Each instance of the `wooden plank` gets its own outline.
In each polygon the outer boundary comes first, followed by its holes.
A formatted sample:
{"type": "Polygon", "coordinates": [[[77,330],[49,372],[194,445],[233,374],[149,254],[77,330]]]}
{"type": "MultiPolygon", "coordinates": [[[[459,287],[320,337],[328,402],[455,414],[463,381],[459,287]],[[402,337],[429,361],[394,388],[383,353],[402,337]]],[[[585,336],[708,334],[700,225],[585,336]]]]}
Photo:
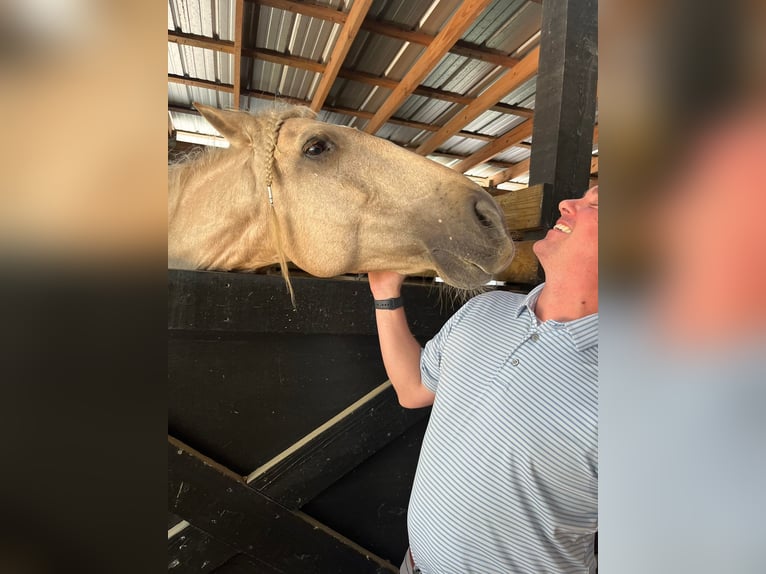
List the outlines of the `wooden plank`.
{"type": "Polygon", "coordinates": [[[326,99],[349,50],[372,3],[372,0],[355,0],[338,36],[334,47],[313,97],[310,106],[313,111],[320,111],[326,99]]]}
{"type": "Polygon", "coordinates": [[[342,478],[303,507],[302,511],[337,531],[345,533],[353,532],[353,539],[361,545],[394,564],[400,564],[408,544],[407,529],[407,509],[420,452],[428,421],[424,419],[405,432],[394,441],[342,478]]]}
{"type": "Polygon", "coordinates": [[[189,525],[181,532],[168,540],[168,570],[175,574],[198,573],[211,572],[233,557],[238,552],[229,546],[219,541],[193,525],[189,525]]]}
{"type": "Polygon", "coordinates": [[[519,190],[507,192],[493,197],[504,212],[507,226],[510,231],[521,231],[535,229],[540,227],[540,211],[542,203],[543,191],[543,186],[539,185],[519,190]]]}
{"type": "Polygon", "coordinates": [[[516,178],[527,173],[529,170],[530,159],[528,158],[515,164],[496,174],[491,177],[491,185],[496,186],[502,183],[516,178]]]}
{"type": "Polygon", "coordinates": [[[599,168],[599,156],[592,156],[591,160],[590,171],[590,175],[598,174],[599,168]]]}
{"type": "Polygon", "coordinates": [[[493,65],[510,68],[519,63],[519,58],[512,57],[500,51],[481,47],[471,43],[462,40],[458,40],[450,51],[451,53],[493,64],[493,65]]]}
{"type": "MultiPolygon", "coordinates": [[[[378,76],[360,71],[343,68],[339,72],[338,76],[347,79],[370,85],[383,87],[393,90],[398,85],[398,81],[389,78],[378,76]]],[[[421,85],[414,90],[413,94],[420,96],[466,105],[470,105],[476,98],[421,85]]],[[[499,102],[490,108],[492,111],[496,111],[500,113],[516,115],[523,117],[532,117],[534,114],[534,110],[527,108],[505,104],[499,102]]]]}
{"type": "Polygon", "coordinates": [[[595,119],[597,76],[597,0],[563,0],[543,3],[540,48],[540,67],[537,82],[536,110],[529,178],[530,185],[542,183],[549,185],[543,199],[541,224],[544,229],[551,228],[559,216],[558,206],[562,200],[580,196],[588,187],[592,154],[595,119]]]}
{"type": "Polygon", "coordinates": [[[386,381],[387,376],[381,358],[377,336],[310,335],[273,333],[225,333],[170,332],[168,338],[167,364],[169,400],[168,405],[168,427],[174,436],[214,457],[217,461],[240,474],[247,475],[280,455],[386,381]]]}
{"type": "MultiPolygon", "coordinates": [[[[345,24],[351,17],[351,12],[347,13],[311,2],[298,2],[287,0],[257,0],[258,4],[269,6],[292,12],[326,20],[340,24],[345,24]]],[[[436,37],[418,30],[410,30],[394,22],[388,22],[368,17],[361,22],[361,29],[374,33],[425,46],[429,46],[436,37]]],[[[459,40],[451,49],[450,52],[501,66],[510,67],[516,64],[519,60],[500,51],[459,40]]]]}
{"type": "Polygon", "coordinates": [[[233,94],[234,86],[229,84],[225,84],[213,81],[191,78],[170,74],[168,74],[168,82],[178,83],[184,85],[205,88],[233,94]]]}
{"type": "Polygon", "coordinates": [[[242,48],[242,55],[278,64],[294,67],[319,73],[324,73],[326,66],[320,62],[308,58],[285,54],[277,51],[264,48],[242,48]]]}
{"type": "Polygon", "coordinates": [[[534,241],[519,241],[515,242],[516,254],[510,266],[505,270],[495,275],[495,279],[507,282],[528,285],[534,285],[539,283],[538,268],[538,260],[532,249],[534,241]]]}
{"type": "Polygon", "coordinates": [[[325,20],[339,24],[344,24],[347,19],[347,14],[341,10],[318,4],[308,1],[297,2],[288,0],[256,0],[257,4],[304,15],[325,20]]]}
{"type": "MultiPolygon", "coordinates": [[[[298,276],[291,277],[297,301],[297,312],[293,308],[282,278],[278,276],[255,274],[180,270],[168,269],[168,330],[173,331],[242,332],[253,333],[361,335],[378,336],[370,291],[366,277],[354,278],[321,279],[298,276]]],[[[430,337],[439,329],[455,309],[443,308],[439,289],[430,284],[418,284],[414,281],[406,281],[401,290],[407,307],[411,330],[416,337],[430,337]]]]}
{"type": "Polygon", "coordinates": [[[197,47],[234,54],[237,54],[237,48],[234,42],[212,38],[205,36],[174,31],[167,31],[168,41],[176,44],[197,47]]]}
{"type": "Polygon", "coordinates": [[[513,128],[492,142],[484,146],[465,159],[453,166],[452,169],[462,173],[468,171],[469,169],[486,161],[525,139],[531,137],[533,128],[533,124],[532,120],[528,120],[513,128]]]}
{"type": "Polygon", "coordinates": [[[422,55],[379,108],[374,116],[365,127],[364,132],[375,134],[383,125],[399,108],[409,95],[413,93],[420,83],[462,35],[474,22],[492,0],[475,0],[471,2],[466,2],[462,4],[426,49],[422,55]]]}
{"type": "Polygon", "coordinates": [[[288,508],[297,509],[323,491],[412,426],[428,416],[429,409],[404,409],[399,405],[394,388],[387,381],[331,421],[249,475],[246,482],[252,487],[288,508]]]}
{"type": "Polygon", "coordinates": [[[383,574],[398,571],[395,567],[302,513],[288,510],[247,486],[241,477],[174,438],[168,436],[168,499],[170,510],[225,544],[246,555],[256,557],[270,566],[292,574],[324,572],[350,572],[383,574]]]}
{"type": "Polygon", "coordinates": [[[536,74],[539,54],[539,46],[532,50],[515,66],[509,70],[479,96],[469,105],[458,113],[437,132],[420,145],[417,149],[418,153],[425,155],[435,150],[443,143],[514,89],[536,74]]]}

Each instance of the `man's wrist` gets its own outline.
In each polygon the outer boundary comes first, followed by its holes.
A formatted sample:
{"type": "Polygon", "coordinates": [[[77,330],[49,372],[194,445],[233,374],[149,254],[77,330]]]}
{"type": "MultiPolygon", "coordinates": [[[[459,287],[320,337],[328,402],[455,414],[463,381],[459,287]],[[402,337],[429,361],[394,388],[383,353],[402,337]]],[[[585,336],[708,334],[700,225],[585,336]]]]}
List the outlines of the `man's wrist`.
{"type": "Polygon", "coordinates": [[[401,296],[396,297],[381,299],[374,299],[374,305],[375,309],[380,310],[393,310],[399,308],[403,306],[403,300],[401,296]]]}

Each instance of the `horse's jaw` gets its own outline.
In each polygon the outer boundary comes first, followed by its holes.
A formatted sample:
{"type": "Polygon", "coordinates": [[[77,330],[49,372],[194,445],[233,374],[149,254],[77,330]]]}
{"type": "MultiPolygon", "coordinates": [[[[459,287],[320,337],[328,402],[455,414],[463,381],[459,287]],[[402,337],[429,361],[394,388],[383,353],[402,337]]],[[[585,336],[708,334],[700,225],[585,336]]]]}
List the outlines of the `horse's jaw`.
{"type": "Polygon", "coordinates": [[[436,273],[448,284],[456,288],[470,290],[479,288],[491,280],[494,274],[501,272],[509,266],[515,253],[513,245],[510,241],[504,252],[500,254],[496,252],[482,256],[471,254],[462,253],[452,249],[436,248],[431,250],[431,254],[436,273]]]}

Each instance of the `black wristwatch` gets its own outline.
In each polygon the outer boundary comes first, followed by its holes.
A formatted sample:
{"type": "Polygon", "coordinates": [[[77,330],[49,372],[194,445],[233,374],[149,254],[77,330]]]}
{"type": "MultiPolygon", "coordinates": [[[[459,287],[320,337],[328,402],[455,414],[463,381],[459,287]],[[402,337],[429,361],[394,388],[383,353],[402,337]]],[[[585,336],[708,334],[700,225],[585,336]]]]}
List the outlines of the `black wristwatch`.
{"type": "Polygon", "coordinates": [[[399,308],[403,306],[403,300],[401,296],[394,298],[379,300],[374,300],[374,305],[375,309],[382,310],[393,310],[399,308]]]}

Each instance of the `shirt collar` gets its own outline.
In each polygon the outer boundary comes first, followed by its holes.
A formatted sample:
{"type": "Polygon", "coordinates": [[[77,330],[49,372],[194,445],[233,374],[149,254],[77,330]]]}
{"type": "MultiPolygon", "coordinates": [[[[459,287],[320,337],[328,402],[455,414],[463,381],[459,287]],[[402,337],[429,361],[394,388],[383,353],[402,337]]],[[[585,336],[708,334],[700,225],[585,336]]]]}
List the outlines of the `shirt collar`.
{"type": "MultiPolygon", "coordinates": [[[[591,347],[598,345],[598,312],[590,315],[566,322],[549,321],[549,323],[559,325],[571,336],[577,350],[581,352],[591,347]]],[[[537,324],[538,320],[534,312],[535,305],[544,286],[543,282],[529,292],[517,310],[516,315],[518,318],[525,311],[529,314],[530,320],[537,324]]]]}

